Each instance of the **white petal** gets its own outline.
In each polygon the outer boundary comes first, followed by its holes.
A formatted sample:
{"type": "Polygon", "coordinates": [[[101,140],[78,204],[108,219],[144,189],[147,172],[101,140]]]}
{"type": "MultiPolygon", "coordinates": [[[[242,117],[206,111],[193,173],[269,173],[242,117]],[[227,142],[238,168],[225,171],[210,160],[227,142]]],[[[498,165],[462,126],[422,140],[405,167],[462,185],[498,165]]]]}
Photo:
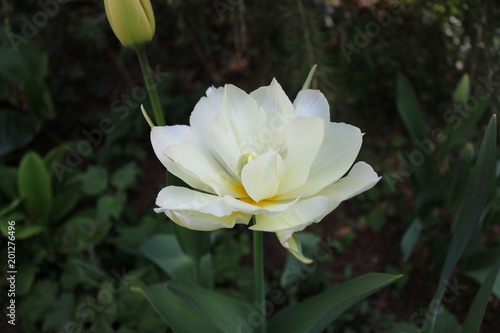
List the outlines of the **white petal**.
{"type": "Polygon", "coordinates": [[[163,212],[176,223],[187,228],[195,230],[209,231],[224,228],[232,228],[236,224],[248,224],[251,215],[239,212],[235,212],[226,202],[223,198],[216,196],[202,193],[181,187],[170,186],[161,190],[156,200],[156,204],[160,207],[155,209],[155,212],[159,213],[163,212]]]}
{"type": "Polygon", "coordinates": [[[167,147],[164,153],[183,173],[193,178],[197,178],[212,189],[212,192],[221,196],[225,195],[240,196],[245,194],[238,190],[239,186],[239,181],[232,178],[219,164],[211,154],[196,146],[190,142],[183,142],[178,144],[167,147]]]}
{"type": "Polygon", "coordinates": [[[305,257],[302,252],[302,248],[299,240],[297,236],[290,231],[281,231],[276,233],[277,236],[282,246],[289,250],[298,260],[304,263],[309,264],[314,261],[310,259],[305,257]]]}
{"type": "Polygon", "coordinates": [[[180,225],[189,229],[203,231],[211,231],[223,228],[233,228],[235,224],[248,224],[251,218],[251,215],[247,215],[237,212],[227,216],[219,217],[194,211],[187,211],[181,210],[177,211],[171,210],[166,210],[165,213],[171,220],[180,225]]]}
{"type": "Polygon", "coordinates": [[[255,159],[249,162],[242,168],[241,177],[242,183],[248,195],[256,202],[273,197],[277,192],[279,187],[280,181],[283,177],[285,171],[282,158],[276,151],[269,151],[259,156],[255,159]]]}
{"type": "Polygon", "coordinates": [[[229,133],[221,126],[216,121],[211,127],[209,143],[213,152],[219,163],[230,174],[235,178],[239,178],[238,171],[238,163],[242,150],[239,143],[235,138],[233,133],[229,133]]]}
{"type": "Polygon", "coordinates": [[[263,108],[268,116],[268,128],[275,133],[283,130],[295,116],[294,108],[290,100],[276,79],[273,79],[269,86],[261,87],[249,94],[257,101],[258,105],[263,108]]]}
{"type": "Polygon", "coordinates": [[[305,197],[315,195],[319,191],[339,179],[350,169],[358,154],[362,144],[362,134],[359,128],[343,123],[326,123],[323,142],[315,160],[311,167],[307,181],[303,186],[281,196],[281,198],[294,198],[300,195],[305,197]]]}
{"type": "Polygon", "coordinates": [[[306,89],[299,92],[293,104],[296,116],[317,117],[323,118],[328,121],[330,120],[330,111],[328,102],[324,95],[320,91],[316,90],[306,89]]]}
{"type": "Polygon", "coordinates": [[[209,141],[212,150],[226,170],[236,176],[238,175],[238,162],[241,155],[245,153],[255,152],[260,153],[268,150],[269,143],[261,138],[268,139],[261,135],[261,131],[266,127],[267,122],[264,110],[258,107],[254,99],[242,90],[232,85],[226,85],[223,97],[221,101],[220,112],[215,118],[211,126],[209,141]]]}
{"type": "Polygon", "coordinates": [[[220,129],[229,134],[239,145],[242,150],[246,139],[256,134],[266,123],[266,116],[264,111],[258,107],[257,103],[252,97],[242,90],[232,85],[226,85],[224,95],[221,104],[221,111],[215,120],[220,129]]]}
{"type": "Polygon", "coordinates": [[[231,215],[235,210],[221,197],[196,191],[183,187],[169,186],[162,189],[159,193],[156,200],[156,204],[160,208],[155,208],[155,212],[159,213],[168,210],[191,210],[220,217],[231,215]]]}
{"type": "Polygon", "coordinates": [[[236,178],[237,175],[228,163],[225,162],[225,157],[239,154],[239,150],[230,149],[238,146],[234,139],[230,141],[223,135],[219,129],[217,134],[223,136],[223,140],[213,141],[213,132],[216,125],[214,121],[218,116],[221,111],[221,105],[225,92],[226,88],[209,88],[206,93],[207,97],[202,97],[195,107],[190,118],[190,123],[194,133],[201,145],[205,146],[205,150],[209,151],[211,154],[226,171],[226,172],[236,178]],[[219,144],[218,141],[223,141],[223,145],[219,144]]]}
{"type": "Polygon", "coordinates": [[[371,166],[364,162],[357,162],[352,168],[347,176],[332,184],[320,191],[318,195],[326,196],[328,199],[328,208],[322,218],[335,209],[343,201],[353,197],[373,187],[381,178],[376,173],[371,166]]]}
{"type": "Polygon", "coordinates": [[[197,141],[194,134],[189,126],[181,125],[176,125],[174,126],[156,126],[151,129],[151,140],[154,152],[159,160],[167,167],[168,158],[164,155],[164,151],[167,147],[171,145],[180,143],[184,141],[193,142],[197,141]]]}
{"type": "Polygon", "coordinates": [[[181,179],[192,187],[207,191],[213,191],[210,187],[203,182],[199,180],[197,176],[190,175],[177,166],[174,162],[165,155],[165,151],[169,146],[181,143],[182,142],[190,142],[194,145],[199,145],[194,134],[189,126],[179,125],[171,126],[153,127],[151,131],[151,140],[154,151],[157,157],[170,173],[181,179]]]}
{"type": "Polygon", "coordinates": [[[224,92],[224,88],[212,88],[214,87],[208,89],[206,93],[207,97],[202,97],[196,105],[190,117],[190,124],[194,132],[201,142],[208,142],[210,136],[210,132],[214,118],[217,116],[220,110],[220,105],[224,92]]]}
{"type": "Polygon", "coordinates": [[[283,158],[286,172],[283,180],[280,185],[279,194],[285,193],[298,187],[303,185],[307,180],[311,166],[316,158],[322,144],[325,124],[325,120],[320,118],[298,117],[291,122],[286,131],[286,150],[283,158]]]}
{"type": "Polygon", "coordinates": [[[256,215],[256,224],[250,227],[250,229],[255,230],[271,232],[286,231],[284,230],[295,231],[301,231],[310,224],[319,221],[320,217],[324,216],[329,207],[328,206],[328,198],[324,196],[318,196],[298,201],[291,209],[290,209],[283,214],[276,216],[267,216],[264,214],[260,214],[256,215]]]}

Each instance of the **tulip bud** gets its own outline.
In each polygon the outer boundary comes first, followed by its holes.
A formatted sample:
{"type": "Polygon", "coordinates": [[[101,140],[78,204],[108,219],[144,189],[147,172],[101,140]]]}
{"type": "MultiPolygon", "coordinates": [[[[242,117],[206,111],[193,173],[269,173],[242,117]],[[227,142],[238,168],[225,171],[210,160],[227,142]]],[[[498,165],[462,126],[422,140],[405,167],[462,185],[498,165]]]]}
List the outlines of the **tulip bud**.
{"type": "Polygon", "coordinates": [[[104,0],[106,15],[114,33],[124,47],[136,50],[141,49],[150,42],[154,35],[155,31],[155,20],[153,10],[149,0],[104,0]]]}

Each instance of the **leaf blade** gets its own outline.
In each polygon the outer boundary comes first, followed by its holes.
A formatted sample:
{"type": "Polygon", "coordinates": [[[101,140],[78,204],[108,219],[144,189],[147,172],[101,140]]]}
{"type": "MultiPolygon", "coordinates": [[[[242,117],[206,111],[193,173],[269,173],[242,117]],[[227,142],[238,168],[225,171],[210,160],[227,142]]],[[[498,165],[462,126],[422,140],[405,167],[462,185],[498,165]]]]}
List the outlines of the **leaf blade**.
{"type": "Polygon", "coordinates": [[[413,87],[407,78],[400,73],[398,73],[396,88],[397,88],[396,104],[400,115],[414,140],[423,141],[426,137],[425,123],[419,101],[416,95],[413,87]]]}
{"type": "Polygon", "coordinates": [[[493,115],[484,134],[477,160],[471,179],[470,179],[463,206],[459,214],[457,224],[457,228],[453,236],[441,273],[439,286],[433,299],[429,308],[429,312],[431,320],[430,333],[434,332],[440,304],[448,281],[455,266],[471,238],[486,202],[491,184],[494,179],[495,163],[496,135],[496,115],[493,115]]]}
{"type": "Polygon", "coordinates": [[[488,301],[494,285],[500,270],[500,259],[492,268],[485,281],[482,285],[477,294],[472,304],[468,313],[461,332],[464,333],[479,333],[480,331],[482,320],[484,316],[488,301]]]}
{"type": "Polygon", "coordinates": [[[331,287],[320,294],[313,297],[305,301],[291,306],[282,310],[272,317],[268,325],[269,332],[286,332],[290,333],[315,332],[320,332],[351,306],[373,293],[397,280],[402,275],[391,275],[379,273],[369,273],[331,287]]]}
{"type": "Polygon", "coordinates": [[[24,205],[30,216],[34,219],[44,221],[49,216],[52,205],[53,198],[52,187],[50,175],[46,169],[42,159],[36,152],[27,152],[24,156],[20,164],[18,174],[18,188],[20,196],[24,201],[24,205]]]}
{"type": "Polygon", "coordinates": [[[250,303],[243,300],[224,295],[201,287],[195,284],[179,279],[173,279],[167,283],[167,288],[173,293],[191,305],[191,306],[201,317],[210,322],[219,329],[224,332],[235,332],[239,331],[243,328],[245,332],[253,332],[251,325],[248,321],[251,315],[256,314],[263,317],[250,303]]]}
{"type": "Polygon", "coordinates": [[[163,320],[168,326],[178,333],[204,332],[211,333],[220,333],[220,331],[213,325],[202,317],[186,303],[176,296],[163,284],[157,284],[143,287],[133,287],[132,290],[143,294],[163,320]]]}

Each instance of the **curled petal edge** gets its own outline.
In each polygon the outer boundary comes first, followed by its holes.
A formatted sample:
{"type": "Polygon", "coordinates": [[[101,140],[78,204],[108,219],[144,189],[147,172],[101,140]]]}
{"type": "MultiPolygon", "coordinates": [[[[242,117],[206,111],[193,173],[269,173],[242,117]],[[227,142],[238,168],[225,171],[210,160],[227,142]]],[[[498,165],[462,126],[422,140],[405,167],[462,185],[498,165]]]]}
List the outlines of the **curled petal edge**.
{"type": "Polygon", "coordinates": [[[302,250],[301,244],[299,238],[293,232],[287,231],[275,232],[278,238],[283,247],[284,247],[297,259],[302,262],[306,264],[312,264],[313,260],[304,256],[302,250]]]}

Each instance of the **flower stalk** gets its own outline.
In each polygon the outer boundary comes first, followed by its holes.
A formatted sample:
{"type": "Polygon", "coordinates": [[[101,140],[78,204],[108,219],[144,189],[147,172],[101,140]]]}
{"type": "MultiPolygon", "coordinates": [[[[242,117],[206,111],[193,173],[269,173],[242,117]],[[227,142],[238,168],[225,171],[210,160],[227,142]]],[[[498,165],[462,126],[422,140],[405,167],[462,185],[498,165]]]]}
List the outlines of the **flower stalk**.
{"type": "MultiPolygon", "coordinates": [[[[255,295],[255,304],[257,305],[258,311],[263,315],[262,325],[257,328],[257,333],[266,333],[266,318],[265,295],[265,286],[264,271],[263,248],[263,231],[253,231],[254,271],[255,295]]],[[[252,220],[255,224],[255,215],[252,220]]]]}
{"type": "Polygon", "coordinates": [[[148,59],[144,48],[141,48],[136,51],[139,60],[145,83],[150,99],[150,100],[157,126],[165,126],[166,124],[161,107],[158,96],[155,84],[152,79],[152,73],[150,68],[148,59]]]}

